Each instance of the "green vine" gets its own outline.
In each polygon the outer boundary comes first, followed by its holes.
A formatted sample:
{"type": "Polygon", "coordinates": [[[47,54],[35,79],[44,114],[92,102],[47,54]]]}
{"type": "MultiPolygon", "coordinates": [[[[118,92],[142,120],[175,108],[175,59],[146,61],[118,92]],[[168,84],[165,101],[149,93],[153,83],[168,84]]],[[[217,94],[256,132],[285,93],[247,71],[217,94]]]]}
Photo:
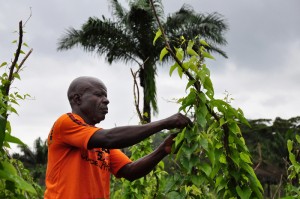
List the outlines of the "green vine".
{"type": "Polygon", "coordinates": [[[176,157],[177,162],[180,166],[183,177],[175,179],[174,184],[181,185],[171,187],[166,194],[177,192],[178,198],[204,198],[208,196],[203,193],[207,192],[211,193],[217,198],[263,198],[263,189],[253,170],[252,165],[251,157],[239,127],[239,123],[248,124],[241,109],[234,109],[230,104],[223,100],[214,98],[214,90],[212,82],[210,78],[210,72],[203,59],[214,59],[212,55],[205,49],[210,46],[202,38],[197,38],[188,41],[181,37],[179,45],[171,47],[169,44],[163,29],[157,16],[157,20],[160,28],[154,39],[154,45],[158,38],[162,37],[165,43],[165,48],[161,50],[160,59],[162,60],[166,54],[170,54],[176,62],[170,67],[170,76],[176,70],[180,78],[187,77],[188,81],[186,88],[188,95],[178,100],[180,106],[179,111],[183,111],[193,117],[194,125],[192,129],[185,129],[177,136],[174,150],[179,150],[176,157]]]}
{"type": "Polygon", "coordinates": [[[11,92],[11,86],[15,79],[21,79],[19,74],[22,69],[25,62],[33,50],[31,48],[26,54],[22,49],[22,47],[29,47],[23,40],[23,26],[22,21],[19,24],[19,29],[18,33],[19,35],[18,40],[13,41],[13,43],[17,43],[17,48],[10,66],[7,62],[3,62],[0,66],[4,71],[0,78],[1,83],[0,90],[0,95],[1,99],[0,104],[0,198],[39,198],[38,193],[41,194],[42,190],[33,180],[28,170],[24,168],[23,164],[19,161],[10,157],[7,148],[10,148],[10,143],[13,143],[21,145],[26,145],[21,140],[11,134],[12,129],[8,118],[11,113],[18,114],[14,106],[18,104],[18,100],[23,100],[30,95],[26,94],[22,95],[17,92],[11,92]],[[22,61],[18,60],[23,56],[22,61]]]}

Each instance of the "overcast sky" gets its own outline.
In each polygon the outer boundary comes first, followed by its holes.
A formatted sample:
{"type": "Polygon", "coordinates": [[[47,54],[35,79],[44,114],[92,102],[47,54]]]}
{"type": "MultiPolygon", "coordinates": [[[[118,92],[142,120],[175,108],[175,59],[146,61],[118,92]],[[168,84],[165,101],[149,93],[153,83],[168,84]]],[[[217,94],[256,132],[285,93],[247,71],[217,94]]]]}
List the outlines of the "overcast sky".
{"type": "MultiPolygon", "coordinates": [[[[18,37],[13,31],[17,30],[19,21],[25,22],[32,11],[32,15],[26,25],[24,40],[34,51],[25,63],[26,67],[21,74],[22,80],[14,82],[14,87],[22,94],[28,93],[34,98],[23,102],[17,108],[20,116],[11,116],[12,134],[20,138],[30,146],[37,137],[46,138],[54,121],[62,114],[71,111],[65,94],[70,82],[75,78],[82,75],[96,76],[103,80],[108,89],[108,96],[110,101],[108,114],[105,121],[98,125],[104,128],[130,124],[136,124],[138,120],[133,103],[133,80],[129,69],[137,70],[136,64],[128,65],[120,62],[108,65],[103,58],[91,53],[87,53],[79,48],[57,53],[57,41],[69,27],[79,28],[91,16],[100,17],[104,15],[111,18],[111,9],[107,0],[87,0],[83,1],[59,0],[44,1],[36,0],[0,0],[0,62],[10,61],[15,50],[15,45],[10,42],[18,37]]],[[[224,98],[226,90],[234,98],[233,107],[242,109],[246,117],[250,119],[282,117],[286,119],[300,115],[300,24],[300,0],[188,0],[163,0],[166,14],[177,11],[185,3],[191,5],[196,12],[203,13],[217,12],[223,15],[230,28],[225,35],[228,42],[227,46],[223,48],[228,54],[228,60],[217,55],[215,61],[210,61],[209,66],[217,98],[224,98]]],[[[153,120],[168,116],[178,111],[178,106],[170,100],[184,96],[185,80],[180,79],[175,76],[169,77],[167,66],[163,68],[159,66],[157,80],[159,113],[153,120]]],[[[122,0],[124,7],[128,1],[122,0]]]]}

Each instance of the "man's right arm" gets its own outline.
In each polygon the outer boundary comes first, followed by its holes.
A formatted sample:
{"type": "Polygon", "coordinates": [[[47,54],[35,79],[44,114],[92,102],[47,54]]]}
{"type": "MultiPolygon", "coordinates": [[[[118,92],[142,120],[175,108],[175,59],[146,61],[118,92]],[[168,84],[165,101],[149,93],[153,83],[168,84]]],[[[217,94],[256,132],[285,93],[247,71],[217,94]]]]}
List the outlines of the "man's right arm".
{"type": "Polygon", "coordinates": [[[165,129],[182,128],[186,127],[187,125],[191,125],[192,123],[189,118],[179,113],[177,113],[167,118],[146,124],[142,125],[137,125],[117,127],[110,129],[102,129],[94,133],[94,134],[90,139],[88,143],[88,149],[94,148],[98,148],[98,147],[110,149],[113,148],[124,148],[136,144],[150,136],[156,133],[165,129]]]}

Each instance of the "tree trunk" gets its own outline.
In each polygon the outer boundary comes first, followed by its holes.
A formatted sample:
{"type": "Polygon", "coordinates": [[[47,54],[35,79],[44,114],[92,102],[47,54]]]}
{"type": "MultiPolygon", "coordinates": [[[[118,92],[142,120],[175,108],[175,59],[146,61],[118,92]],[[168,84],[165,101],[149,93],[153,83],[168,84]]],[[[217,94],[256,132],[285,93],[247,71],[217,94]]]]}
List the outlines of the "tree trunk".
{"type": "Polygon", "coordinates": [[[148,123],[152,122],[151,121],[151,109],[150,102],[151,101],[147,100],[147,90],[146,79],[145,77],[146,73],[144,68],[140,68],[139,79],[140,77],[140,85],[143,89],[143,112],[142,114],[143,118],[143,122],[148,123]]]}

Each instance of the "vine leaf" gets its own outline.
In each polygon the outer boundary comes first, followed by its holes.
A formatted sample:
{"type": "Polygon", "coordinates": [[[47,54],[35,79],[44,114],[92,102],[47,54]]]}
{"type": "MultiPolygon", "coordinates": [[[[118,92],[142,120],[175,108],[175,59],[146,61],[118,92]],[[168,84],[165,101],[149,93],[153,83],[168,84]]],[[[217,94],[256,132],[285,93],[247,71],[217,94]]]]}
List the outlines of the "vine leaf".
{"type": "Polygon", "coordinates": [[[159,29],[156,33],[155,37],[153,41],[153,45],[155,46],[156,41],[162,34],[161,30],[159,29]]]}
{"type": "Polygon", "coordinates": [[[163,58],[167,53],[168,55],[168,51],[165,46],[161,51],[160,56],[160,60],[161,62],[163,58]]]}

